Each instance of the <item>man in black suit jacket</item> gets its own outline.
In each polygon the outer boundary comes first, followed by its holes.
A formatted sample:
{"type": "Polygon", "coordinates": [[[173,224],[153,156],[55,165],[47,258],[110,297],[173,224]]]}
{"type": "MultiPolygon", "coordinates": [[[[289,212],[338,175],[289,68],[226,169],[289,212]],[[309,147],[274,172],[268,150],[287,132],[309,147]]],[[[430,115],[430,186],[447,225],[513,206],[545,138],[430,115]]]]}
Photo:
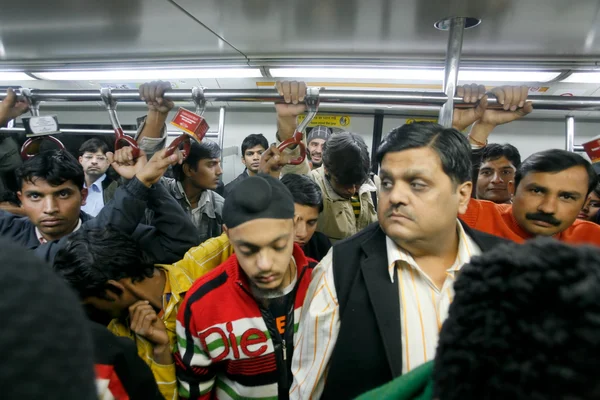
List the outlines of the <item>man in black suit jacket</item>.
{"type": "Polygon", "coordinates": [[[453,283],[460,269],[470,258],[506,241],[500,238],[476,231],[459,222],[457,216],[466,211],[472,191],[470,149],[467,139],[458,131],[429,123],[414,123],[393,130],[380,145],[377,155],[381,168],[381,185],[377,223],[371,225],[361,232],[337,244],[315,269],[302,312],[292,367],[294,382],[290,392],[291,399],[323,398],[349,399],[378,386],[434,358],[439,331],[453,296],[453,283]]]}

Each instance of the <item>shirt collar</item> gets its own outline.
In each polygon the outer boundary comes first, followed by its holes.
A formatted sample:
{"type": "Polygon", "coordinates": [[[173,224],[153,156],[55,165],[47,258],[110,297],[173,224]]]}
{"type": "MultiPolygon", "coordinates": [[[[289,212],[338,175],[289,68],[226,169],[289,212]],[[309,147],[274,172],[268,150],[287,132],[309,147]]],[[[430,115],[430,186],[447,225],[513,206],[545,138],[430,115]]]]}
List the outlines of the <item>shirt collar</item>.
{"type": "MultiPolygon", "coordinates": [[[[95,181],[93,182],[91,186],[95,186],[99,189],[102,189],[102,182],[106,179],[107,175],[105,174],[102,175],[102,176],[95,181]]],[[[84,184],[84,188],[87,188],[87,186],[85,182],[84,184]]]]}
{"type": "MultiPolygon", "coordinates": [[[[38,241],[42,244],[48,243],[48,241],[44,238],[42,234],[37,227],[35,227],[35,231],[38,241]]],[[[80,229],[82,225],[82,221],[81,218],[80,218],[76,227],[75,228],[72,232],[74,232],[80,229]]]]}
{"type": "MultiPolygon", "coordinates": [[[[197,205],[196,209],[201,209],[208,203],[212,204],[210,194],[210,190],[204,190],[201,195],[197,205]]],[[[185,200],[191,208],[191,204],[189,201],[181,183],[182,182],[176,181],[176,187],[179,195],[179,199],[185,199],[185,200]]],[[[214,207],[207,207],[206,211],[208,215],[212,218],[214,218],[214,207]]]]}
{"type": "MultiPolygon", "coordinates": [[[[457,232],[459,237],[458,252],[455,261],[451,267],[447,269],[447,272],[453,276],[461,269],[464,264],[470,261],[471,257],[480,253],[481,251],[471,238],[467,234],[459,221],[457,219],[457,232]]],[[[397,261],[405,262],[416,269],[420,269],[413,257],[409,253],[398,246],[391,238],[386,235],[386,243],[388,266],[388,271],[392,284],[394,281],[394,274],[397,261]]]]}

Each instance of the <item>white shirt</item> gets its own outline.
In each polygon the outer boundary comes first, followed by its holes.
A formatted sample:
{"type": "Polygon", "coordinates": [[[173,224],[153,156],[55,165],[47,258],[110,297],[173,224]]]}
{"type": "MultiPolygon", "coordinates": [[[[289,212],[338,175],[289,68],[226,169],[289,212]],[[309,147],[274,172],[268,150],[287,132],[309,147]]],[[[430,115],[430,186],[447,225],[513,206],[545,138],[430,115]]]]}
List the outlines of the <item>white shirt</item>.
{"type": "Polygon", "coordinates": [[[459,242],[457,256],[452,266],[446,270],[446,278],[441,288],[437,287],[426,273],[420,268],[411,255],[396,245],[390,238],[386,236],[386,243],[389,275],[392,283],[394,282],[394,272],[397,268],[400,299],[402,342],[403,374],[434,358],[442,322],[448,317],[448,310],[454,296],[453,285],[458,272],[467,261],[473,256],[481,254],[481,250],[465,232],[459,222],[458,227],[459,242]]]}
{"type": "MultiPolygon", "coordinates": [[[[104,174],[93,183],[88,189],[88,194],[86,200],[86,204],[80,208],[85,212],[95,218],[104,206],[102,182],[106,179],[106,174],[104,174]]],[[[87,188],[86,184],[84,182],[84,188],[87,188]]]]}
{"type": "MultiPolygon", "coordinates": [[[[482,252],[479,248],[465,232],[458,221],[459,247],[457,257],[452,266],[447,270],[448,276],[442,290],[434,289],[435,285],[420,269],[412,257],[386,238],[388,261],[388,270],[393,283],[396,260],[403,260],[398,271],[401,308],[401,339],[403,346],[403,372],[413,369],[434,357],[440,327],[447,315],[449,305],[454,295],[452,287],[456,274],[471,257],[482,252]],[[394,246],[387,246],[391,242],[394,246]]],[[[310,285],[307,292],[300,320],[292,363],[293,384],[290,390],[290,400],[319,399],[324,387],[326,373],[339,332],[340,323],[339,308],[333,273],[333,257],[331,249],[313,271],[310,285]]]]}

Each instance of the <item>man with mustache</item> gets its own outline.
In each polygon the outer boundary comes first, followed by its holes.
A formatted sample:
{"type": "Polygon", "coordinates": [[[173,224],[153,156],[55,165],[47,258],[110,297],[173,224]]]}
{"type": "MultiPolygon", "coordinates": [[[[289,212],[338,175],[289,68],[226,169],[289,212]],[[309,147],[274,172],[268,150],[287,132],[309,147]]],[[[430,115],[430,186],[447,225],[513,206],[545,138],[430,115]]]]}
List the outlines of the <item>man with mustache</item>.
{"type": "Polygon", "coordinates": [[[322,160],[324,146],[326,142],[331,134],[331,130],[324,126],[316,126],[308,133],[307,140],[307,152],[310,159],[311,169],[317,169],[322,165],[323,159],[322,160]]]}
{"type": "Polygon", "coordinates": [[[461,218],[471,227],[515,241],[519,243],[537,236],[550,236],[568,243],[586,243],[600,246],[600,226],[577,218],[589,194],[596,186],[598,178],[590,163],[579,155],[563,150],[554,149],[536,153],[525,160],[515,174],[514,184],[509,183],[514,189],[513,204],[500,204],[472,199],[466,212],[461,218]]]}
{"type": "MultiPolygon", "coordinates": [[[[588,196],[596,186],[598,178],[591,164],[580,155],[563,150],[553,149],[533,154],[518,167],[513,180],[507,183],[508,193],[514,193],[511,204],[498,204],[486,201],[472,199],[461,219],[473,228],[520,243],[535,236],[551,236],[559,240],[570,243],[586,243],[600,245],[600,226],[577,218],[588,196]]],[[[476,107],[464,110],[456,109],[454,119],[460,121],[456,126],[461,130],[475,123],[468,136],[473,151],[471,156],[475,159],[488,152],[488,137],[496,126],[522,118],[533,110],[531,102],[527,102],[528,87],[507,87],[497,88],[492,91],[504,110],[488,110],[485,87],[476,85],[468,85],[460,88],[466,102],[478,103],[476,107]]]]}
{"type": "Polygon", "coordinates": [[[119,183],[108,177],[106,173],[109,168],[110,164],[106,155],[109,150],[108,145],[103,141],[97,138],[92,138],[83,143],[79,149],[79,161],[83,168],[85,176],[85,183],[84,188],[88,189],[88,194],[85,205],[81,206],[81,210],[92,216],[96,217],[106,203],[112,199],[119,183]]]}
{"type": "Polygon", "coordinates": [[[294,381],[290,391],[290,399],[346,399],[353,398],[417,367],[434,358],[440,326],[446,317],[453,295],[453,283],[463,265],[472,257],[505,242],[503,239],[473,230],[456,218],[466,211],[472,192],[470,147],[466,137],[456,130],[429,123],[414,123],[394,129],[384,140],[377,151],[381,182],[379,198],[378,221],[352,237],[336,244],[315,269],[302,312],[292,366],[294,381]]]}

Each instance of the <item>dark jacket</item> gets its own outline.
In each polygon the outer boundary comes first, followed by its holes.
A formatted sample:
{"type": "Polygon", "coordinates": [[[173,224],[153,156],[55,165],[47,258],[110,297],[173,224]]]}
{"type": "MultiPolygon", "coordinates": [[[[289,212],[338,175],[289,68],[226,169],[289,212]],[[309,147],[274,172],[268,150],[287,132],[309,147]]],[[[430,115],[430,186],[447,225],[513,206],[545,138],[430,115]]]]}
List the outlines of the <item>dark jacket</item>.
{"type": "Polygon", "coordinates": [[[105,206],[113,199],[117,189],[123,183],[118,180],[113,179],[108,173],[102,184],[102,188],[103,202],[105,206]]]}
{"type": "MultiPolygon", "coordinates": [[[[132,340],[114,335],[103,326],[93,322],[89,322],[94,348],[94,361],[96,373],[96,381],[99,392],[109,391],[116,400],[124,399],[137,400],[165,400],[159,390],[151,370],[138,355],[136,347],[132,340]]],[[[104,396],[101,398],[109,398],[104,396]]]]}
{"type": "Polygon", "coordinates": [[[249,175],[246,168],[244,172],[237,177],[232,181],[225,185],[224,190],[222,196],[224,198],[226,198],[236,185],[242,181],[248,178],[250,176],[249,175]]]}
{"type": "Polygon", "coordinates": [[[306,256],[320,262],[322,258],[326,255],[332,246],[332,245],[328,237],[324,234],[320,232],[315,232],[310,240],[303,248],[304,252],[306,256]]]}
{"type": "MultiPolygon", "coordinates": [[[[398,285],[390,282],[387,265],[386,235],[376,222],[359,233],[333,246],[333,265],[334,281],[339,303],[340,323],[340,331],[331,359],[322,399],[350,399],[388,382],[402,374],[401,318],[398,285]]],[[[464,230],[483,252],[508,241],[504,239],[471,229],[461,221],[464,230]]]]}
{"type": "MultiPolygon", "coordinates": [[[[125,186],[119,187],[115,194],[115,199],[102,209],[95,219],[81,212],[82,228],[101,228],[109,225],[113,228],[131,236],[139,242],[141,247],[155,263],[172,263],[180,260],[189,249],[198,244],[187,234],[195,228],[188,217],[161,184],[148,188],[135,178],[125,186]],[[140,224],[145,215],[146,206],[156,211],[156,219],[153,226],[140,224]]],[[[52,262],[56,253],[66,242],[68,235],[58,240],[40,245],[35,232],[35,225],[26,217],[22,217],[0,210],[0,235],[35,251],[36,255],[48,262],[52,262]]]]}
{"type": "Polygon", "coordinates": [[[434,383],[432,378],[434,362],[430,361],[412,370],[408,373],[378,388],[364,394],[355,400],[433,400],[433,395],[434,383]]]}

